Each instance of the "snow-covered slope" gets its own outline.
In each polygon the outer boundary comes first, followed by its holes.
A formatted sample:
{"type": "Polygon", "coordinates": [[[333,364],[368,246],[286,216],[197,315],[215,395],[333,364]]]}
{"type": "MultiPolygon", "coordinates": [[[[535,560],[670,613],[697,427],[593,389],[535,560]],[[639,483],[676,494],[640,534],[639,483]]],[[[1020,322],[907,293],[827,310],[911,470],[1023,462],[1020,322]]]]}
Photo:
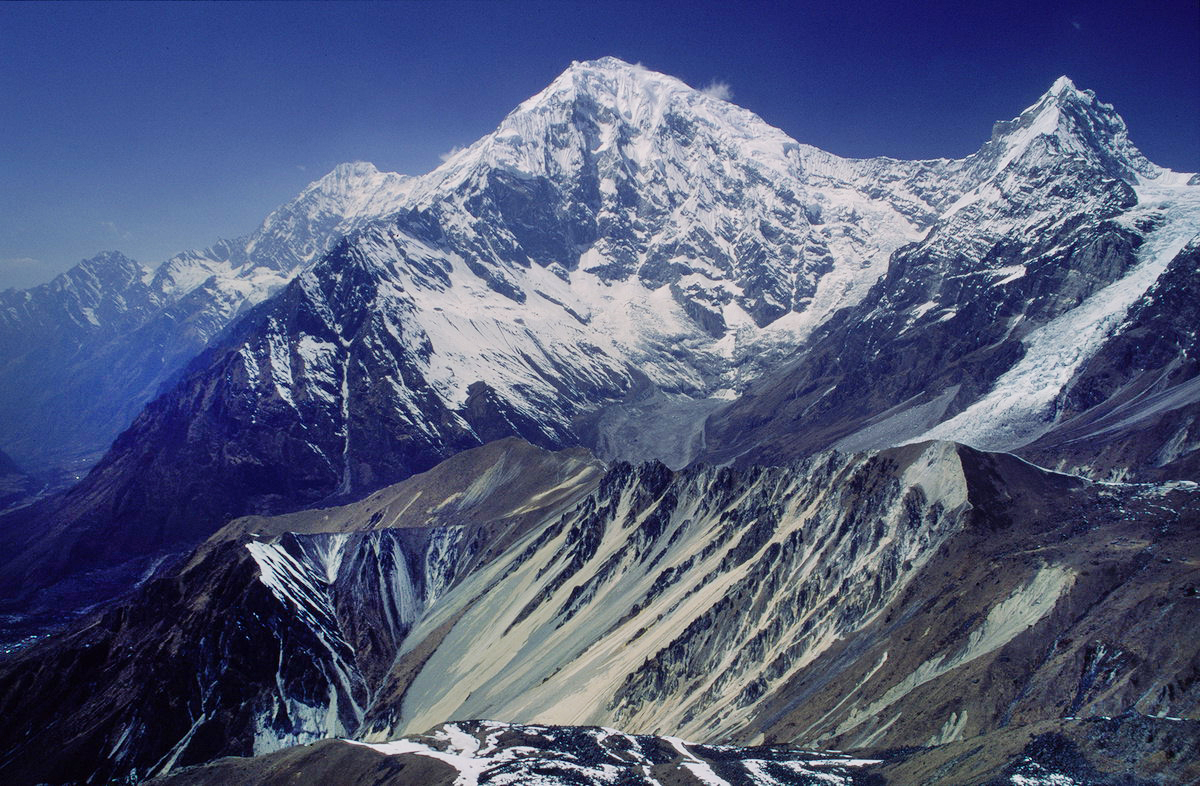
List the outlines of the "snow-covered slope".
{"type": "MultiPolygon", "coordinates": [[[[626,325],[622,300],[646,297],[636,289],[596,293],[594,279],[606,284],[635,280],[643,290],[671,289],[671,297],[715,339],[733,333],[723,354],[740,359],[738,333],[746,341],[748,326],[764,327],[789,314],[799,314],[774,328],[795,336],[847,301],[847,291],[878,276],[892,249],[917,237],[932,212],[927,204],[898,188],[885,189],[861,173],[874,163],[844,161],[799,144],[748,111],[690,88],[675,79],[609,58],[574,65],[546,89],[517,108],[494,133],[458,154],[414,189],[415,205],[454,217],[446,222],[450,235],[480,235],[500,258],[482,260],[506,274],[520,276],[525,262],[565,267],[580,302],[576,311],[606,320],[597,327],[637,349],[663,327],[626,325]],[[819,290],[820,280],[835,270],[840,287],[819,290]]],[[[892,163],[914,175],[921,165],[892,163]]],[[[683,336],[693,332],[685,321],[675,330],[683,336]]]]}
{"type": "MultiPolygon", "coordinates": [[[[953,439],[988,450],[1012,450],[1032,441],[1053,429],[1055,404],[1077,371],[1106,343],[1123,323],[1132,305],[1158,280],[1187,244],[1200,238],[1200,188],[1170,181],[1170,175],[1160,178],[1166,183],[1152,182],[1137,186],[1137,206],[1120,217],[1123,225],[1150,227],[1143,235],[1131,268],[1116,280],[1087,296],[1080,304],[1030,331],[1023,339],[1024,353],[1018,362],[997,379],[987,394],[959,413],[917,438],[953,439]]],[[[1007,276],[1022,276],[1025,270],[1015,270],[1007,276]]]]}
{"type": "Polygon", "coordinates": [[[1130,311],[1173,269],[1171,291],[1188,285],[1200,223],[1200,188],[1193,177],[1151,165],[1130,143],[1123,122],[1112,108],[1063,79],[1015,120],[998,124],[993,140],[963,164],[977,183],[945,208],[924,239],[897,252],[886,275],[859,304],[846,310],[810,340],[787,372],[765,382],[711,421],[706,434],[709,458],[759,460],[807,453],[831,446],[855,450],[934,438],[952,439],[990,450],[1017,450],[1041,439],[1065,451],[1052,462],[1081,471],[1152,474],[1195,448],[1187,413],[1174,418],[1154,436],[1133,427],[1120,436],[1125,446],[1104,462],[1091,461],[1090,448],[1072,448],[1051,435],[1066,419],[1105,402],[1094,385],[1078,388],[1090,361],[1115,341],[1137,321],[1140,331],[1172,336],[1156,343],[1154,366],[1126,357],[1146,372],[1137,393],[1146,399],[1123,412],[1130,424],[1169,410],[1186,412],[1200,401],[1194,391],[1195,364],[1179,336],[1181,315],[1139,307],[1140,320],[1130,311]]]}
{"type": "Polygon", "coordinates": [[[261,301],[288,282],[295,273],[329,250],[334,243],[368,220],[384,216],[398,209],[407,190],[410,177],[382,172],[368,162],[352,162],[339,165],[330,173],[308,185],[297,197],[272,212],[255,232],[235,240],[223,241],[205,250],[184,252],[166,261],[148,277],[152,288],[172,300],[178,300],[213,278],[229,300],[250,305],[261,301]]]}

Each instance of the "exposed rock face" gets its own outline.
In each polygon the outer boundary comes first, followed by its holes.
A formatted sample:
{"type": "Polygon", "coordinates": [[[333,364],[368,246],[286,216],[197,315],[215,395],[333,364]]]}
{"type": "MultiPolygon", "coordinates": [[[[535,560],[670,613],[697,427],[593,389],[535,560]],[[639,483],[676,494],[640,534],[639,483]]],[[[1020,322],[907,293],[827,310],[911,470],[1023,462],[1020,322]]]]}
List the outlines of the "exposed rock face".
{"type": "Polygon", "coordinates": [[[154,774],[225,755],[250,755],[335,735],[379,742],[431,728],[447,717],[504,717],[524,723],[598,724],[713,743],[790,743],[824,748],[930,746],[1070,715],[1191,715],[1197,710],[1194,655],[1155,621],[1169,615],[1177,632],[1196,624],[1193,524],[1200,516],[1200,497],[1191,486],[1105,486],[1040,470],[1017,459],[934,442],[863,456],[824,455],[780,468],[669,470],[660,464],[616,465],[605,474],[581,453],[551,454],[510,440],[473,451],[352,506],[234,522],[189,559],[75,632],[17,653],[0,673],[3,714],[27,724],[4,755],[6,774],[43,772],[48,757],[56,762],[52,780],[154,774]]]}
{"type": "Polygon", "coordinates": [[[70,635],[23,650],[3,667],[0,712],[25,728],[0,765],[8,779],[63,781],[147,774],[228,754],[247,755],[357,730],[373,693],[412,624],[455,579],[523,535],[531,516],[545,515],[543,506],[564,506],[596,486],[601,466],[580,450],[553,454],[510,440],[481,448],[349,507],[306,512],[271,520],[253,518],[235,522],[187,561],[144,584],[127,602],[83,621],[70,635]],[[33,738],[48,735],[66,740],[63,756],[49,757],[33,738]]]}
{"type": "Polygon", "coordinates": [[[1189,563],[1198,501],[1194,486],[1103,486],[1044,472],[1009,457],[962,450],[974,525],[955,535],[931,561],[927,572],[854,638],[815,659],[805,678],[791,685],[788,693],[758,704],[767,739],[816,736],[824,744],[854,746],[931,745],[1054,717],[1116,715],[1126,712],[1189,717],[1196,712],[1195,653],[1177,645],[1175,637],[1200,610],[1192,600],[1196,576],[1189,563]]]}
{"type": "Polygon", "coordinates": [[[911,745],[1045,717],[1044,712],[1189,714],[1196,700],[1190,680],[1193,653],[1162,640],[1146,611],[1164,597],[1181,599],[1163,613],[1190,615],[1189,532],[1200,502],[1191,489],[1108,488],[1049,474],[1012,459],[935,445],[860,459],[835,459],[779,469],[658,476],[648,464],[623,483],[617,468],[597,492],[594,512],[587,503],[564,528],[564,546],[549,540],[545,563],[531,555],[498,585],[483,592],[484,574],[468,579],[413,636],[448,620],[457,593],[477,599],[430,657],[384,725],[369,712],[367,726],[384,735],[423,728],[433,716],[498,716],[565,723],[596,722],[647,732],[679,731],[694,738],[801,742],[829,747],[911,745]],[[495,621],[487,654],[466,647],[456,630],[484,618],[495,621]],[[1079,676],[1099,651],[1124,653],[1102,685],[1079,676]],[[449,671],[468,675],[450,691],[437,685],[435,675],[449,671]],[[501,587],[527,578],[535,586],[513,601],[501,587]],[[1020,543],[1063,543],[1026,556],[1020,543]],[[1173,710],[1156,704],[1169,695],[1173,710]]]}
{"type": "Polygon", "coordinates": [[[991,786],[1075,784],[1154,786],[1194,782],[1200,775],[1200,721],[1129,714],[1114,718],[1065,719],[1012,728],[933,748],[878,752],[884,762],[872,770],[884,783],[932,786],[959,786],[967,783],[991,786]]]}

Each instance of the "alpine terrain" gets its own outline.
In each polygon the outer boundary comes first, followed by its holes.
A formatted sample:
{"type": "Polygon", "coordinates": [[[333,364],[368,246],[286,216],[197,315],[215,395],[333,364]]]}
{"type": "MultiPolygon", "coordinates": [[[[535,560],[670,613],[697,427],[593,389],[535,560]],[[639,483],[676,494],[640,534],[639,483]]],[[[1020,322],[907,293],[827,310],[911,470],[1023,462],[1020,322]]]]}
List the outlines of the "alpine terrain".
{"type": "Polygon", "coordinates": [[[610,58],[574,64],[479,141],[417,178],[345,163],[270,215],[256,233],[147,268],[112,251],[38,288],[0,293],[0,450],[0,607],[4,653],[0,658],[0,773],[7,783],[786,784],[1162,784],[1200,781],[1200,484],[1200,178],[1156,167],[1135,148],[1117,111],[1065,77],[963,160],[844,159],[795,141],[746,110],[647,69],[610,58]]]}
{"type": "Polygon", "coordinates": [[[387,213],[404,189],[407,177],[379,172],[367,163],[343,164],[270,215],[256,232],[233,241],[222,241],[203,251],[184,252],[151,271],[116,251],[85,260],[47,284],[24,291],[8,290],[0,293],[0,441],[26,467],[55,481],[65,472],[75,479],[101,456],[115,437],[173,376],[238,314],[271,295],[357,224],[387,213]]]}

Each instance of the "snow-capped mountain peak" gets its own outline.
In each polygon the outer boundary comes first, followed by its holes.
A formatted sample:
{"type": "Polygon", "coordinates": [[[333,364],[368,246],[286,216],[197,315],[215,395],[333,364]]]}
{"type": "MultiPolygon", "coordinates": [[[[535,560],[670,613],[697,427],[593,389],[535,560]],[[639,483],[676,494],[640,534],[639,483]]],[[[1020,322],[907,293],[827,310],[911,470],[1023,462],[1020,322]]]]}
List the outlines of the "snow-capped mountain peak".
{"type": "Polygon", "coordinates": [[[411,178],[380,171],[370,164],[356,162],[342,165],[307,186],[298,196],[272,213],[256,232],[231,240],[221,240],[207,249],[182,252],[156,268],[147,268],[117,252],[104,252],[36,288],[0,293],[0,367],[6,367],[6,385],[0,385],[0,409],[12,414],[0,420],[0,442],[26,465],[40,469],[63,463],[94,460],[167,379],[238,315],[280,290],[301,270],[328,251],[336,241],[368,221],[397,208],[411,178]],[[35,398],[27,379],[44,379],[35,398]]]}
{"type": "Polygon", "coordinates": [[[230,296],[238,302],[256,303],[275,292],[298,272],[330,249],[335,242],[366,222],[398,210],[406,197],[413,179],[408,176],[378,170],[373,164],[358,161],[340,164],[326,175],[312,182],[295,198],[270,213],[255,233],[235,240],[223,241],[206,250],[185,252],[165,262],[154,274],[154,285],[168,300],[177,300],[210,281],[221,290],[237,291],[230,296]]]}
{"type": "Polygon", "coordinates": [[[544,89],[517,107],[512,114],[518,114],[548,103],[576,100],[584,96],[606,101],[610,106],[624,105],[624,109],[632,115],[636,106],[645,105],[650,97],[666,97],[673,94],[689,92],[693,90],[678,78],[649,70],[638,64],[632,64],[610,56],[588,61],[575,61],[544,89]]]}
{"type": "Polygon", "coordinates": [[[406,175],[381,171],[373,164],[363,161],[340,163],[329,173],[308,185],[296,198],[271,213],[264,221],[258,233],[247,245],[247,252],[251,253],[268,236],[277,233],[279,225],[300,219],[315,220],[325,217],[338,217],[343,221],[382,216],[397,209],[412,178],[406,175]]]}
{"type": "Polygon", "coordinates": [[[142,281],[146,271],[138,262],[117,251],[105,251],[82,261],[45,284],[26,290],[7,290],[0,294],[0,336],[8,345],[9,351],[15,351],[41,336],[65,330],[93,334],[115,329],[109,323],[131,319],[130,312],[140,312],[147,307],[151,296],[142,281]]]}
{"type": "Polygon", "coordinates": [[[1099,165],[1107,175],[1134,184],[1144,179],[1155,179],[1166,171],[1149,162],[1130,140],[1127,127],[1112,105],[1100,101],[1092,90],[1080,90],[1068,76],[1060,76],[1039,99],[1016,118],[995,123],[991,145],[999,161],[995,171],[1000,171],[1032,149],[1037,157],[1047,153],[1057,156],[1068,156],[1099,165]]]}
{"type": "MultiPolygon", "coordinates": [[[[621,281],[637,285],[621,298],[616,336],[626,334],[633,315],[623,313],[631,297],[637,300],[666,286],[661,304],[643,306],[668,315],[670,341],[691,335],[697,325],[714,340],[743,328],[755,331],[796,313],[787,331],[792,338],[810,329],[850,292],[858,293],[879,275],[891,250],[920,236],[913,214],[865,193],[871,188],[857,167],[832,156],[821,162],[822,175],[809,178],[802,146],[749,111],[696,90],[681,81],[613,58],[574,63],[545,89],[515,108],[494,132],[455,156],[411,188],[410,207],[436,217],[445,234],[473,249],[469,265],[493,290],[519,299],[546,285],[522,282],[531,263],[571,275],[571,293],[553,296],[578,315],[612,313],[611,305],[581,295],[580,274],[591,274],[605,287],[621,281]],[[871,222],[873,237],[865,245],[837,227],[871,222]],[[837,267],[839,285],[827,292],[818,292],[818,281],[837,267]]],[[[673,388],[701,388],[690,371],[691,381],[655,379],[673,388]]],[[[721,354],[734,355],[741,341],[731,339],[721,354]]]]}
{"type": "Polygon", "coordinates": [[[1066,75],[1062,75],[1056,79],[1049,90],[1049,94],[1054,95],[1064,94],[1063,93],[1076,91],[1077,89],[1072,79],[1066,75]]]}
{"type": "MultiPolygon", "coordinates": [[[[502,121],[496,131],[453,157],[415,189],[431,196],[497,170],[523,177],[556,177],[585,174],[603,161],[632,174],[681,160],[680,148],[707,149],[721,158],[746,155],[779,176],[792,167],[788,153],[798,148],[796,142],[749,111],[696,90],[680,80],[609,56],[598,60],[574,63],[546,88],[522,103],[502,121]]],[[[705,165],[694,156],[683,156],[696,171],[686,174],[700,174],[705,165]]]]}
{"type": "Polygon", "coordinates": [[[122,291],[136,280],[142,277],[145,271],[141,264],[118,251],[104,251],[87,260],[82,261],[72,270],[59,276],[52,281],[52,286],[70,287],[71,283],[86,278],[91,279],[95,286],[111,291],[122,291]]]}

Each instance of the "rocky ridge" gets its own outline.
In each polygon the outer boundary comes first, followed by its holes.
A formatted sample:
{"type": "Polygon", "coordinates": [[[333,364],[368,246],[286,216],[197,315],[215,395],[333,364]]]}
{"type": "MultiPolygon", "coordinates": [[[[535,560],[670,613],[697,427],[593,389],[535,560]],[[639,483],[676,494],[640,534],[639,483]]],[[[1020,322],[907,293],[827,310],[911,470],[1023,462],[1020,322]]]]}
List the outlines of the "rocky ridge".
{"type": "Polygon", "coordinates": [[[660,464],[600,466],[579,452],[552,454],[513,440],[479,448],[352,506],[236,522],[125,601],[61,636],[18,652],[0,670],[1,710],[21,722],[0,769],[61,781],[153,775],[227,755],[249,756],[335,736],[380,743],[421,733],[451,717],[503,717],[519,724],[598,725],[722,744],[870,750],[938,746],[1062,718],[1123,715],[1190,717],[1197,707],[1194,656],[1162,631],[1189,629],[1197,612],[1192,525],[1200,516],[1200,498],[1193,484],[1105,485],[1048,472],[1011,458],[938,442],[864,455],[826,454],[781,468],[669,470],[660,464]]]}

